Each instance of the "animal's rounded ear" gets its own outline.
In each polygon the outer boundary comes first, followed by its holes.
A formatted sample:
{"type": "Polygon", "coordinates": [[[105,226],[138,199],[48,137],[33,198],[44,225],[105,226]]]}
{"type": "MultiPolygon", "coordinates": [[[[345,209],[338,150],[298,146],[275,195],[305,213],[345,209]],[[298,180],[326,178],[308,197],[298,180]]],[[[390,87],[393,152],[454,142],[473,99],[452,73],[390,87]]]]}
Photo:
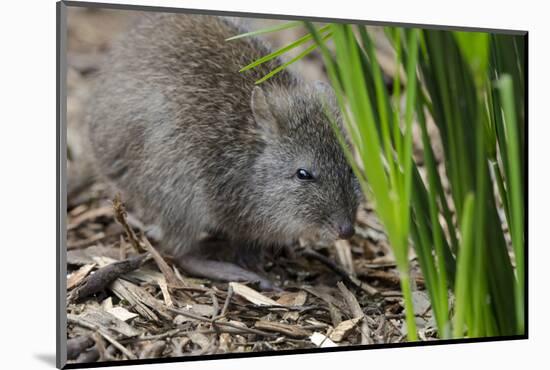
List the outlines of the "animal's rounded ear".
{"type": "Polygon", "coordinates": [[[321,80],[316,80],[314,83],[315,88],[319,91],[322,92],[332,91],[331,85],[326,82],[321,80]]]}
{"type": "Polygon", "coordinates": [[[340,111],[338,101],[335,93],[332,87],[329,83],[322,81],[318,80],[313,83],[313,87],[322,104],[330,113],[332,117],[339,121],[340,111]]]}
{"type": "Polygon", "coordinates": [[[277,135],[279,131],[279,128],[276,120],[271,110],[271,107],[267,99],[265,92],[259,86],[255,86],[252,92],[251,101],[251,107],[254,118],[258,126],[263,130],[264,134],[271,135],[277,135]]]}
{"type": "Polygon", "coordinates": [[[333,89],[330,84],[324,81],[318,80],[313,83],[313,85],[315,89],[322,97],[324,99],[330,103],[331,104],[337,104],[337,100],[333,89]]]}

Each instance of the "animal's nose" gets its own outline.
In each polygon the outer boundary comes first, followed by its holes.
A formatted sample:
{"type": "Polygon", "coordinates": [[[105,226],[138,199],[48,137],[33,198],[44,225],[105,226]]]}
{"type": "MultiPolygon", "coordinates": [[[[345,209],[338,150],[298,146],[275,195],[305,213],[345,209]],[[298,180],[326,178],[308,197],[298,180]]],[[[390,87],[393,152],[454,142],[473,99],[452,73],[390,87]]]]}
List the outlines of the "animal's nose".
{"type": "Polygon", "coordinates": [[[350,239],[355,233],[354,226],[350,223],[345,223],[338,226],[338,237],[341,239],[350,239]]]}

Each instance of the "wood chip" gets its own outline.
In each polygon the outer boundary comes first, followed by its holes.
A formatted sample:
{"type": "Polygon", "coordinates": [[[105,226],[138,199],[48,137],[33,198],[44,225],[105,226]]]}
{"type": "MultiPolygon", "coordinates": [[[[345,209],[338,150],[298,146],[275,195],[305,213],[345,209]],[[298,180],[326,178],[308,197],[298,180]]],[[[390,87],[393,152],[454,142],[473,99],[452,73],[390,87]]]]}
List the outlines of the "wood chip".
{"type": "Polygon", "coordinates": [[[103,301],[101,303],[101,308],[106,311],[107,311],[113,308],[114,307],[112,301],[112,297],[108,297],[103,301]]]}
{"type": "Polygon", "coordinates": [[[332,332],[328,337],[335,342],[340,342],[346,338],[363,318],[362,317],[358,317],[353,319],[342,321],[332,332]]]}
{"type": "Polygon", "coordinates": [[[129,311],[124,308],[119,306],[117,306],[110,308],[106,309],[106,313],[107,312],[111,314],[120,320],[125,322],[139,316],[139,315],[136,314],[129,311]]]}
{"type": "Polygon", "coordinates": [[[69,275],[67,279],[67,290],[70,290],[80,284],[93,269],[97,264],[95,263],[90,263],[92,264],[87,264],[83,266],[78,270],[69,275]]]}
{"type": "Polygon", "coordinates": [[[313,344],[314,344],[318,347],[323,348],[337,347],[338,345],[335,343],[329,338],[323,334],[318,332],[314,332],[309,338],[313,344]]]}
{"type": "Polygon", "coordinates": [[[118,279],[110,285],[110,289],[121,299],[123,299],[127,301],[139,315],[143,317],[144,319],[157,322],[159,319],[157,315],[143,302],[143,297],[146,292],[142,292],[143,290],[135,285],[120,279],[118,279]]]}
{"type": "Polygon", "coordinates": [[[108,331],[111,331],[129,338],[131,337],[135,337],[141,334],[141,331],[128,324],[122,320],[110,313],[101,309],[97,309],[88,307],[85,312],[80,315],[82,319],[97,326],[101,327],[108,331]]]}
{"type": "Polygon", "coordinates": [[[272,299],[267,297],[251,288],[245,285],[235,282],[231,282],[230,285],[234,292],[236,294],[242,297],[248,301],[256,305],[261,306],[280,306],[282,305],[272,299]]]}
{"type": "Polygon", "coordinates": [[[304,291],[301,291],[297,292],[286,292],[282,294],[276,302],[284,306],[302,306],[306,303],[307,297],[307,293],[304,291]]]}
{"type": "Polygon", "coordinates": [[[168,312],[169,307],[166,307],[162,302],[158,300],[149,293],[144,289],[134,284],[124,280],[118,279],[115,283],[117,282],[133,293],[135,299],[139,300],[140,303],[154,310],[159,316],[165,320],[172,321],[172,316],[168,312]]]}
{"type": "Polygon", "coordinates": [[[161,277],[157,282],[161,290],[163,296],[164,302],[166,306],[171,307],[173,306],[173,302],[171,296],[169,292],[167,283],[165,277],[161,277]]]}
{"type": "MultiPolygon", "coordinates": [[[[304,291],[297,292],[290,292],[282,294],[280,298],[276,301],[281,305],[295,307],[303,306],[306,302],[307,298],[307,293],[304,291]]],[[[300,312],[296,311],[290,311],[283,314],[283,320],[288,321],[297,321],[300,316],[300,312]]]]}
{"type": "Polygon", "coordinates": [[[349,240],[337,240],[334,244],[336,252],[337,259],[342,267],[350,276],[355,277],[356,275],[351,250],[351,246],[349,240]]]}

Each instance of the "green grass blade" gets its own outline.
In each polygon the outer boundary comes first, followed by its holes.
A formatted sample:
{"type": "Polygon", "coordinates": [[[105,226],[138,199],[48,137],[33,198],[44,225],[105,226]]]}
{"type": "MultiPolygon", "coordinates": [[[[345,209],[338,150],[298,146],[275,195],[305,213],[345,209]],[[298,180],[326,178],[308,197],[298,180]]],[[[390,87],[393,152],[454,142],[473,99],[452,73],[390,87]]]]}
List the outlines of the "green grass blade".
{"type": "Polygon", "coordinates": [[[381,69],[378,62],[374,48],[373,43],[369,37],[365,26],[359,28],[359,32],[362,42],[363,47],[366,51],[369,59],[373,77],[374,89],[378,110],[378,115],[380,122],[380,128],[383,147],[389,168],[389,175],[391,187],[395,189],[398,185],[396,177],[397,169],[393,159],[394,153],[392,142],[392,134],[390,131],[390,112],[392,108],[386,89],[383,78],[381,69]]]}
{"type": "MultiPolygon", "coordinates": [[[[293,58],[274,69],[263,77],[255,82],[255,84],[259,84],[269,79],[278,73],[285,69],[292,64],[300,60],[307,55],[316,49],[317,49],[317,45],[313,44],[293,58]]],[[[323,36],[323,41],[329,38],[333,35],[329,32],[323,36]]]]}
{"type": "Polygon", "coordinates": [[[474,74],[479,91],[481,92],[483,86],[486,78],[489,61],[489,34],[484,32],[473,32],[470,31],[466,32],[453,32],[462,54],[468,62],[468,63],[474,74]]]}
{"type": "MultiPolygon", "coordinates": [[[[269,54],[254,61],[241,69],[239,72],[243,72],[251,69],[261,64],[265,63],[282,55],[308,42],[312,39],[312,35],[308,33],[302,37],[279,49],[269,54]]],[[[319,30],[320,33],[324,33],[329,29],[330,25],[326,25],[319,30]]],[[[303,54],[307,56],[307,53],[303,54]]]]}
{"type": "Polygon", "coordinates": [[[421,113],[422,107],[419,108],[419,120],[422,133],[422,139],[424,150],[424,161],[427,171],[429,203],[429,211],[432,230],[432,238],[435,249],[436,264],[438,273],[437,278],[439,283],[439,287],[434,304],[438,304],[438,326],[440,333],[440,337],[447,338],[448,334],[445,329],[447,327],[448,307],[448,291],[446,261],[444,255],[443,234],[439,220],[439,212],[436,198],[438,195],[436,182],[436,178],[438,177],[436,164],[433,155],[424,117],[421,113]]]}
{"type": "Polygon", "coordinates": [[[265,34],[270,33],[276,32],[300,26],[303,23],[300,21],[290,21],[292,22],[287,22],[270,27],[237,35],[226,39],[226,41],[230,41],[247,37],[257,36],[265,34]]]}
{"type": "MultiPolygon", "coordinates": [[[[405,113],[405,122],[406,126],[405,133],[405,145],[402,153],[404,173],[404,192],[403,203],[407,205],[410,204],[411,195],[412,163],[412,124],[415,113],[417,85],[416,70],[418,62],[418,45],[419,29],[411,30],[408,42],[408,49],[409,53],[408,57],[407,66],[406,104],[405,113]]],[[[409,226],[410,212],[403,212],[403,225],[409,226]]]]}
{"type": "Polygon", "coordinates": [[[465,199],[464,210],[460,224],[462,236],[460,246],[460,251],[457,257],[457,270],[455,286],[455,313],[453,321],[453,337],[458,338],[463,337],[465,329],[465,319],[468,307],[472,307],[471,295],[470,291],[472,284],[470,270],[473,263],[474,254],[473,231],[474,218],[473,215],[474,195],[470,192],[465,199]]]}
{"type": "MultiPolygon", "coordinates": [[[[399,125],[396,123],[400,122],[401,116],[400,106],[401,96],[401,80],[398,67],[396,69],[396,73],[394,77],[394,81],[393,88],[392,97],[395,103],[394,116],[394,138],[396,150],[399,154],[403,151],[402,136],[399,125]]],[[[396,65],[400,65],[402,58],[402,52],[401,33],[399,29],[394,29],[394,35],[393,42],[395,49],[396,53],[395,60],[396,65]]]]}
{"type": "Polygon", "coordinates": [[[507,75],[503,75],[499,82],[499,87],[501,94],[505,126],[506,130],[506,145],[509,158],[508,162],[509,166],[508,172],[509,176],[508,186],[511,202],[510,212],[511,216],[510,232],[515,255],[517,272],[516,295],[516,310],[518,322],[518,328],[519,332],[524,332],[524,312],[523,308],[524,294],[524,239],[523,241],[524,229],[523,220],[524,214],[523,195],[521,178],[520,159],[518,139],[518,134],[515,110],[512,79],[507,75]]]}

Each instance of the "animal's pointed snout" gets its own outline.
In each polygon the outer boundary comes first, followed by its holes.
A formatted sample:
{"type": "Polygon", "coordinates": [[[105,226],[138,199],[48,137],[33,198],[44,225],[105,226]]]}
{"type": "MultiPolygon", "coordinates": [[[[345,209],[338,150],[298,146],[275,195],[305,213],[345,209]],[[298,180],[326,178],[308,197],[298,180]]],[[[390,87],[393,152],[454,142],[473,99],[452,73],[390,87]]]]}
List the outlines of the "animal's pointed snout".
{"type": "Polygon", "coordinates": [[[340,224],[337,229],[338,233],[338,237],[341,239],[349,239],[355,234],[355,230],[353,224],[350,222],[345,222],[341,224],[340,224]]]}

